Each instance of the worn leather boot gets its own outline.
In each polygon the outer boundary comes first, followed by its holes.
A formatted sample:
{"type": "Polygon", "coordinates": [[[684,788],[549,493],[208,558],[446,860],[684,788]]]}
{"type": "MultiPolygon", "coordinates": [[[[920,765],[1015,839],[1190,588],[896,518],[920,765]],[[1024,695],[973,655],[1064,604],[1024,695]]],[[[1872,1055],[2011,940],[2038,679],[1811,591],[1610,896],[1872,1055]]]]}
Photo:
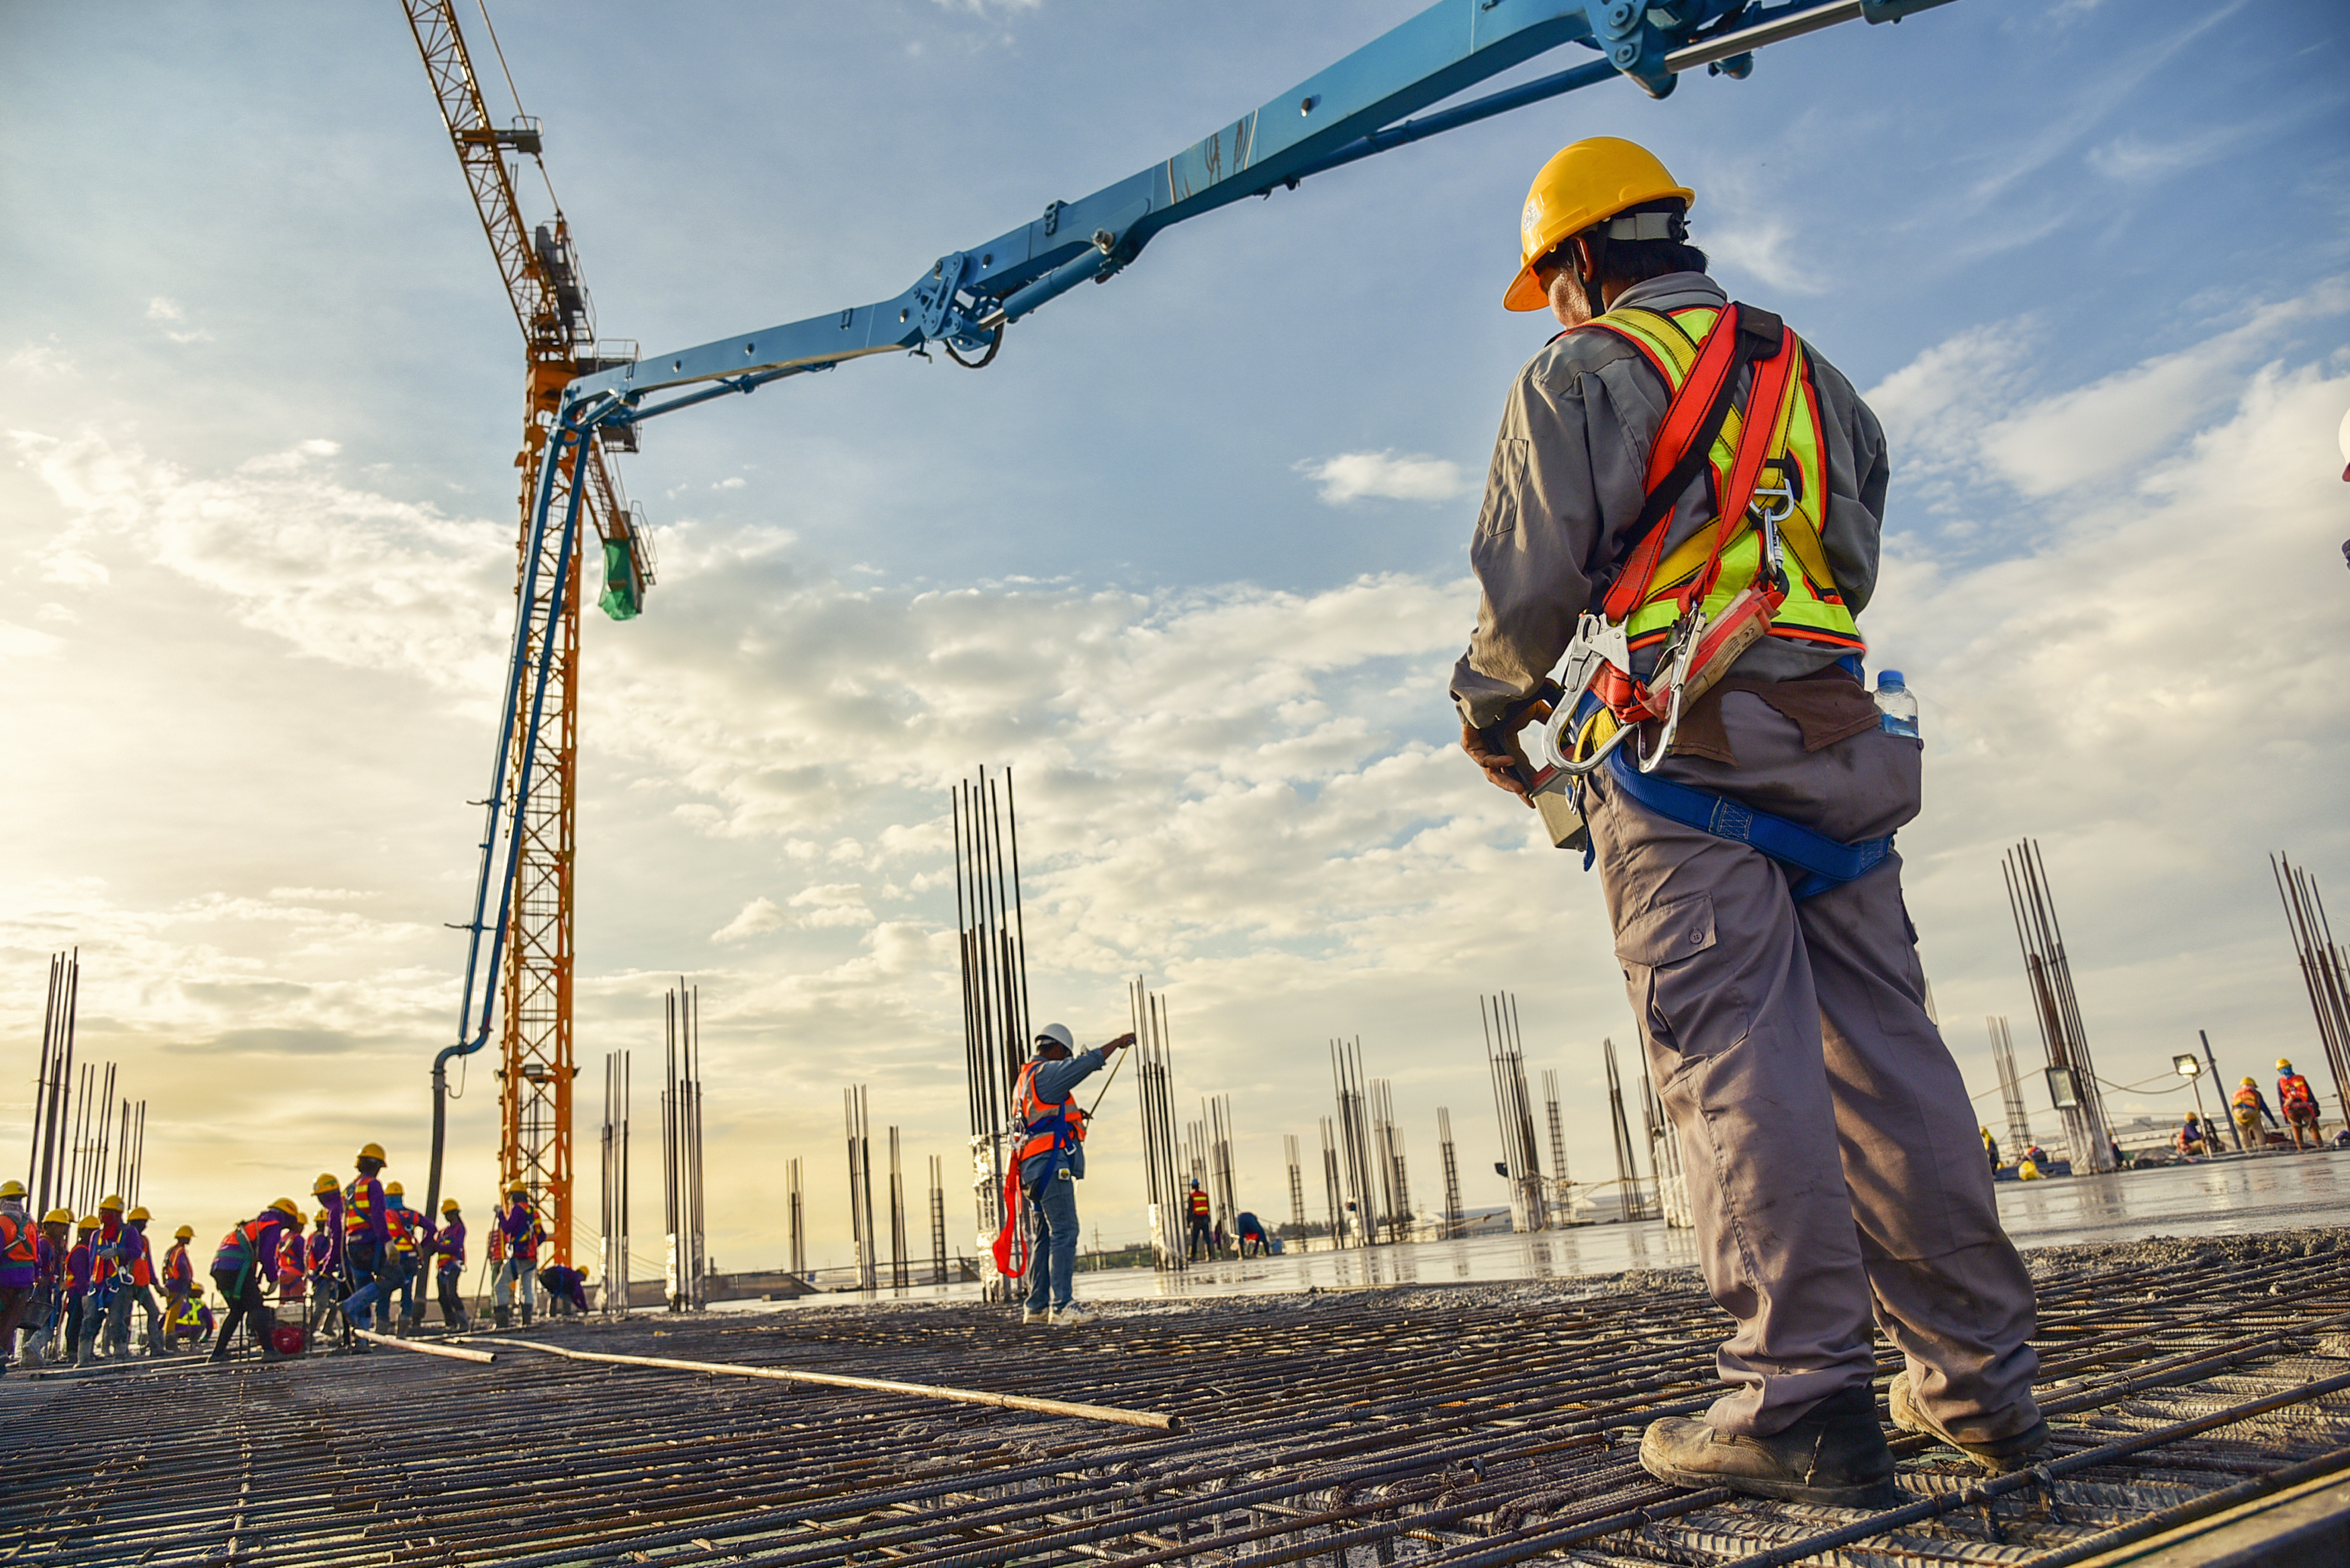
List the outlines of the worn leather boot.
{"type": "Polygon", "coordinates": [[[525,1328],[531,1326],[533,1319],[533,1308],[526,1303],[520,1308],[520,1325],[525,1328]]]}
{"type": "Polygon", "coordinates": [[[1721,1435],[1703,1420],[1659,1417],[1645,1431],[1639,1456],[1644,1469],[1661,1480],[1689,1488],[1724,1487],[1741,1493],[1825,1507],[1871,1509],[1898,1506],[1903,1498],[1893,1480],[1896,1467],[1867,1387],[1831,1395],[1783,1431],[1762,1438],[1721,1435]]]}
{"type": "Polygon", "coordinates": [[[1989,1474],[2005,1474],[2029,1468],[2033,1455],[2050,1442],[2050,1430],[2044,1418],[2037,1419],[2031,1428],[2021,1433],[2002,1438],[1985,1439],[1971,1436],[1962,1438],[1934,1422],[1916,1405],[1908,1372],[1895,1375],[1887,1390],[1887,1403],[1892,1424],[1900,1430],[1930,1436],[1960,1453],[1989,1474]]]}
{"type": "Polygon", "coordinates": [[[500,1305],[494,1308],[494,1326],[502,1331],[511,1326],[511,1307],[500,1305]]]}

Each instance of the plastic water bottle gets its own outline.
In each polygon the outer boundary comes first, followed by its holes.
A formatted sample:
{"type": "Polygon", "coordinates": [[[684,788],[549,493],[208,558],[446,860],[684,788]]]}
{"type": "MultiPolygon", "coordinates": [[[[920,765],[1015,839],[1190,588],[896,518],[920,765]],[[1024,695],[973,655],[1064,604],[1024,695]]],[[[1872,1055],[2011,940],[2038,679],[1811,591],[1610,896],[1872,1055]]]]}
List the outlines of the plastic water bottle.
{"type": "Polygon", "coordinates": [[[1881,729],[1887,733],[1911,739],[1920,739],[1918,700],[1907,686],[1900,671],[1887,669],[1880,673],[1874,693],[1876,702],[1882,713],[1881,729]]]}

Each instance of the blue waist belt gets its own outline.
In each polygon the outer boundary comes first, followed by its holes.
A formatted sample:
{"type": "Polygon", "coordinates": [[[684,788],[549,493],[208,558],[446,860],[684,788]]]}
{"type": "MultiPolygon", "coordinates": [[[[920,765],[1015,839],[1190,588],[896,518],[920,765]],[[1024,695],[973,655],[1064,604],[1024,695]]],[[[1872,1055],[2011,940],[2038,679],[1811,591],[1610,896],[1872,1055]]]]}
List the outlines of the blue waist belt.
{"type": "Polygon", "coordinates": [[[1751,846],[1790,870],[1790,896],[1799,902],[1856,879],[1879,865],[1892,850],[1893,835],[1847,844],[1832,839],[1787,819],[1734,801],[1638,771],[1621,747],[1610,754],[1607,766],[1611,778],[1632,800],[1660,816],[1751,846]]]}

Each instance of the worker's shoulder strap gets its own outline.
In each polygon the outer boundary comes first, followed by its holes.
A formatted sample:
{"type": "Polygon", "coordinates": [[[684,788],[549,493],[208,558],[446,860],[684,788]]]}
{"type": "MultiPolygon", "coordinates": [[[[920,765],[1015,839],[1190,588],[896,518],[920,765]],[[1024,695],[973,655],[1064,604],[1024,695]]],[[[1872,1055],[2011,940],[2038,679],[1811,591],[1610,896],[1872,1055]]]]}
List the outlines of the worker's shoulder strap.
{"type": "MultiPolygon", "coordinates": [[[[1639,542],[1607,595],[1604,609],[1609,620],[1621,622],[1635,608],[1659,565],[1677,499],[1705,467],[1737,396],[1741,370],[1750,364],[1786,355],[1789,334],[1779,316],[1757,307],[1733,302],[1715,319],[1699,344],[1685,378],[1678,382],[1660,366],[1672,395],[1652,446],[1644,483],[1645,502],[1631,531],[1639,542]]],[[[1717,509],[1728,516],[1743,512],[1743,500],[1734,509],[1726,504],[1717,509]]],[[[1759,422],[1775,424],[1775,399],[1771,417],[1759,422]]],[[[1758,423],[1750,409],[1747,428],[1758,423]]],[[[1759,471],[1761,452],[1752,465],[1759,471]]],[[[1627,333],[1627,341],[1642,341],[1627,333]]]]}

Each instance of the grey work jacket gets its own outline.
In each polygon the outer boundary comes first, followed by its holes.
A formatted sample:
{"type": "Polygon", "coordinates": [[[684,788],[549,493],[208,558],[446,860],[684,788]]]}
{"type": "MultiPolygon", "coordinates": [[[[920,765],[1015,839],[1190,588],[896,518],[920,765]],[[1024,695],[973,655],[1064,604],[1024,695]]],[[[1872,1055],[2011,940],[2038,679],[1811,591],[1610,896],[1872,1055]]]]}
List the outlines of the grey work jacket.
{"type": "MultiPolygon", "coordinates": [[[[1463,720],[1480,728],[1538,688],[1561,659],[1581,612],[1597,607],[1638,541],[1631,533],[1643,506],[1645,469],[1669,399],[1663,379],[1632,347],[1605,329],[1577,329],[1560,336],[1528,360],[1510,391],[1471,549],[1471,563],[1482,590],[1477,626],[1450,686],[1463,720]]],[[[1805,343],[1820,400],[1829,492],[1821,540],[1838,590],[1856,618],[1873,593],[1888,472],[1883,431],[1846,379],[1805,343]]],[[[1627,288],[1615,303],[1661,311],[1727,304],[1727,296],[1707,275],[1683,271],[1627,288]]],[[[1810,674],[1835,661],[1837,651],[1767,638],[1738,659],[1737,674],[1782,681],[1810,674]]],[[[1707,473],[1700,472],[1675,511],[1668,551],[1713,519],[1707,473]]]]}

